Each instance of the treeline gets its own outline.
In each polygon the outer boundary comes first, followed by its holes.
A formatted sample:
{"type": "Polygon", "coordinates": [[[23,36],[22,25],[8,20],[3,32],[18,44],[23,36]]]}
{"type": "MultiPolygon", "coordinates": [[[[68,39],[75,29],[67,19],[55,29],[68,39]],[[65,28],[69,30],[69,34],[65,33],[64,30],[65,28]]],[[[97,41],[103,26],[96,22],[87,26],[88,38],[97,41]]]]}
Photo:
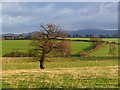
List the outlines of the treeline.
{"type": "Polygon", "coordinates": [[[100,35],[95,35],[87,34],[83,36],[80,34],[72,34],[74,35],[69,34],[68,37],[71,38],[90,38],[94,36],[97,36],[101,38],[119,38],[120,37],[117,33],[115,34],[110,36],[109,34],[105,35],[99,34],[100,35]]]}
{"type": "MultiPolygon", "coordinates": [[[[37,32],[33,32],[31,33],[25,34],[21,34],[17,35],[12,33],[8,33],[4,34],[2,39],[9,40],[31,40],[31,36],[35,33],[37,32]]],[[[70,38],[89,38],[93,37],[94,35],[88,34],[87,34],[83,36],[82,34],[68,34],[67,37],[70,38]]],[[[107,35],[109,34],[105,35],[99,34],[100,35],[95,35],[96,36],[98,36],[100,38],[119,38],[120,36],[120,34],[119,36],[116,32],[114,35],[107,35]]]]}

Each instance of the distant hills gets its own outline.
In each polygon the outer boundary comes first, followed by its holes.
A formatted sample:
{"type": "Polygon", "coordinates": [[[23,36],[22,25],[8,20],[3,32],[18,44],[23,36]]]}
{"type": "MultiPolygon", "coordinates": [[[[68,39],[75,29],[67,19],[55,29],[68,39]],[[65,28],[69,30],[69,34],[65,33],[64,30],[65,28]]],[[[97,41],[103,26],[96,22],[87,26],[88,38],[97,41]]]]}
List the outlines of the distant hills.
{"type": "MultiPolygon", "coordinates": [[[[86,37],[86,35],[90,35],[97,36],[102,35],[111,37],[116,34],[118,34],[118,30],[108,30],[94,29],[84,29],[80,30],[68,31],[65,31],[66,33],[72,37],[77,34],[83,37],[86,37]]],[[[31,32],[29,33],[24,33],[24,35],[25,37],[30,35],[30,33],[33,33],[31,32]]],[[[3,34],[0,34],[0,38],[6,34],[1,35],[3,34]]],[[[20,34],[14,34],[14,36],[18,36],[20,34]]]]}

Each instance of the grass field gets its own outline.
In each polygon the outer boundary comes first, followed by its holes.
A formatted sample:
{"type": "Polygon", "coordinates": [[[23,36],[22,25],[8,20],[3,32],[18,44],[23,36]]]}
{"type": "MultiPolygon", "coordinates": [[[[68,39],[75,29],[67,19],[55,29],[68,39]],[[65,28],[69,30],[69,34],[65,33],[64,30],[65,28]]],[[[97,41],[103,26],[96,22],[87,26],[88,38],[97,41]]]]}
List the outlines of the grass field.
{"type": "MultiPolygon", "coordinates": [[[[2,56],[15,50],[17,50],[23,52],[27,52],[28,50],[29,48],[30,50],[29,42],[30,44],[30,40],[3,40],[2,43],[2,56]]],[[[87,51],[91,49],[92,49],[91,44],[88,42],[77,42],[71,41],[71,48],[72,52],[71,55],[74,56],[79,56],[80,54],[80,52],[87,51]]],[[[100,49],[95,52],[91,53],[90,56],[111,56],[109,53],[109,44],[105,46],[101,49],[103,50],[100,49]]],[[[116,45],[116,57],[118,54],[118,45],[116,45]]],[[[112,42],[112,39],[108,39],[110,38],[106,39],[107,40],[111,40],[112,42]]],[[[76,39],[78,38],[74,38],[72,39],[76,39]]],[[[89,38],[85,38],[83,39],[87,39],[89,38]]],[[[82,39],[81,37],[80,39],[82,39]]],[[[116,38],[115,40],[117,40],[116,38]]]]}
{"type": "Polygon", "coordinates": [[[29,48],[29,42],[31,41],[27,40],[3,40],[2,43],[2,55],[6,55],[4,54],[9,53],[15,50],[18,50],[23,52],[27,52],[29,48]]]}
{"type": "MultiPolygon", "coordinates": [[[[34,60],[34,58],[27,57],[23,58],[24,57],[18,58],[14,58],[3,57],[2,60],[2,88],[70,88],[74,90],[76,88],[119,88],[118,83],[118,63],[117,58],[112,58],[106,59],[105,57],[110,56],[109,53],[109,44],[108,44],[94,52],[84,59],[83,57],[76,57],[81,53],[79,52],[87,51],[91,49],[92,49],[91,44],[87,42],[77,42],[71,41],[72,57],[67,57],[61,58],[56,57],[46,58],[45,65],[45,70],[40,70],[39,67],[39,62],[34,60]],[[94,56],[99,57],[103,56],[104,60],[103,59],[99,59],[93,58],[93,55],[94,56]],[[92,56],[92,57],[91,59],[90,56],[92,56]]],[[[10,52],[16,50],[23,52],[27,52],[30,48],[29,46],[30,40],[3,40],[2,43],[2,55],[6,55],[5,54],[10,52]]],[[[116,57],[118,54],[118,45],[116,45],[116,57]]],[[[105,39],[111,41],[113,40],[111,39],[105,39]]],[[[83,39],[88,39],[86,38],[85,38],[83,39]]]]}
{"type": "Polygon", "coordinates": [[[119,43],[119,39],[117,38],[103,38],[102,40],[106,41],[119,43]]]}
{"type": "MultiPolygon", "coordinates": [[[[101,48],[89,54],[91,55],[88,56],[97,56],[95,57],[101,56],[102,57],[111,56],[113,55],[109,54],[109,49],[110,45],[108,44],[105,45],[101,48]]],[[[113,56],[118,56],[118,45],[115,45],[116,49],[115,50],[115,55],[113,56]]]]}
{"type": "Polygon", "coordinates": [[[45,70],[40,70],[39,67],[39,62],[31,62],[34,60],[31,58],[3,58],[2,60],[3,68],[3,72],[2,70],[3,76],[2,81],[3,79],[2,87],[5,88],[72,88],[70,89],[75,88],[118,88],[118,68],[117,64],[118,64],[117,60],[81,60],[78,58],[50,58],[46,60],[49,60],[45,62],[45,70]]]}
{"type": "MultiPolygon", "coordinates": [[[[118,41],[119,43],[118,38],[102,38],[103,41],[115,42],[118,43],[118,41]]],[[[90,40],[90,38],[69,38],[67,39],[76,40],[90,40]]]]}
{"type": "Polygon", "coordinates": [[[71,42],[72,55],[75,56],[79,56],[80,54],[80,52],[87,51],[91,49],[92,49],[91,44],[88,42],[71,42]]]}
{"type": "MultiPolygon", "coordinates": [[[[2,41],[2,55],[6,55],[4,54],[9,53],[15,50],[17,50],[23,52],[27,52],[28,50],[29,48],[30,50],[29,42],[30,44],[30,40],[6,40],[2,41]]],[[[91,43],[85,42],[71,42],[71,45],[72,49],[71,47],[72,51],[72,55],[79,55],[80,52],[85,51],[91,49],[90,44],[91,43]]]]}

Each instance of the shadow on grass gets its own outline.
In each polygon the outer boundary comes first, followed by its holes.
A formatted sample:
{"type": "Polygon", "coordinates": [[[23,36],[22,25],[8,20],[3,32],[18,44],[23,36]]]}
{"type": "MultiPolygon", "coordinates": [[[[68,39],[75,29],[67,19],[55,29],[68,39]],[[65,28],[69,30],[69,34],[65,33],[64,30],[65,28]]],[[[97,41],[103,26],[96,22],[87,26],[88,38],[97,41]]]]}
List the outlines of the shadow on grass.
{"type": "Polygon", "coordinates": [[[90,46],[86,48],[85,47],[84,51],[88,51],[94,48],[93,46],[90,46]]]}
{"type": "Polygon", "coordinates": [[[116,56],[102,56],[100,57],[96,56],[98,57],[94,56],[86,56],[74,55],[69,56],[72,58],[78,58],[82,60],[118,60],[119,57],[120,59],[120,57],[116,56]]]}
{"type": "MultiPolygon", "coordinates": [[[[69,56],[73,57],[80,57],[80,53],[82,52],[78,52],[69,56]]],[[[91,46],[88,47],[82,50],[84,51],[88,51],[94,48],[91,46]]]]}
{"type": "Polygon", "coordinates": [[[97,59],[108,60],[118,59],[120,57],[116,56],[99,56],[101,57],[97,56],[98,57],[92,56],[87,57],[90,58],[95,59],[93,58],[97,59]]]}

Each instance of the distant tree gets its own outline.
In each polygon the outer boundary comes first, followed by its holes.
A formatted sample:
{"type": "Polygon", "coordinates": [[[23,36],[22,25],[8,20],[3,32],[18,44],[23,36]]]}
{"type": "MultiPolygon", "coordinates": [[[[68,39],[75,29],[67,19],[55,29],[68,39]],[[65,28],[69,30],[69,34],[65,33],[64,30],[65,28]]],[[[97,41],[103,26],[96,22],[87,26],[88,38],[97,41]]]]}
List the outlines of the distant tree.
{"type": "Polygon", "coordinates": [[[82,37],[80,34],[79,37],[82,37]]]}
{"type": "Polygon", "coordinates": [[[71,37],[70,33],[67,37],[71,37]]]}
{"type": "Polygon", "coordinates": [[[106,37],[109,38],[109,35],[107,33],[106,37]]]}
{"type": "Polygon", "coordinates": [[[79,37],[79,34],[76,34],[75,37],[79,37]]]}
{"type": "Polygon", "coordinates": [[[118,38],[119,34],[118,36],[118,32],[116,33],[115,33],[111,36],[114,38],[118,38]]]}
{"type": "Polygon", "coordinates": [[[91,33],[89,36],[89,38],[94,37],[91,33]]]}
{"type": "Polygon", "coordinates": [[[74,33],[73,37],[77,36],[75,35],[74,33]]]}
{"type": "Polygon", "coordinates": [[[110,43],[109,54],[113,55],[114,57],[116,48],[115,46],[115,42],[111,42],[113,43],[110,43]]]}
{"type": "Polygon", "coordinates": [[[105,38],[105,36],[101,34],[99,34],[100,39],[101,38],[105,38]]]}
{"type": "Polygon", "coordinates": [[[90,34],[86,34],[85,37],[88,38],[90,38],[94,36],[90,34]]]}
{"type": "Polygon", "coordinates": [[[70,50],[69,43],[67,43],[67,41],[65,39],[67,35],[65,35],[67,34],[63,32],[60,28],[53,24],[49,24],[45,25],[41,25],[42,30],[38,32],[35,32],[32,36],[32,40],[31,44],[33,48],[31,51],[32,51],[35,57],[38,57],[40,64],[40,68],[43,69],[44,69],[44,63],[46,55],[50,53],[51,52],[53,52],[55,54],[59,52],[61,51],[63,53],[67,53],[71,52],[68,50],[70,50]],[[60,40],[58,42],[58,39],[62,39],[60,40]],[[58,51],[58,52],[54,52],[54,51],[58,51]]]}
{"type": "Polygon", "coordinates": [[[93,36],[89,39],[91,40],[91,44],[94,48],[103,41],[102,40],[102,39],[96,36],[93,36]]]}
{"type": "Polygon", "coordinates": [[[87,38],[90,36],[87,34],[84,36],[87,38]]]}

